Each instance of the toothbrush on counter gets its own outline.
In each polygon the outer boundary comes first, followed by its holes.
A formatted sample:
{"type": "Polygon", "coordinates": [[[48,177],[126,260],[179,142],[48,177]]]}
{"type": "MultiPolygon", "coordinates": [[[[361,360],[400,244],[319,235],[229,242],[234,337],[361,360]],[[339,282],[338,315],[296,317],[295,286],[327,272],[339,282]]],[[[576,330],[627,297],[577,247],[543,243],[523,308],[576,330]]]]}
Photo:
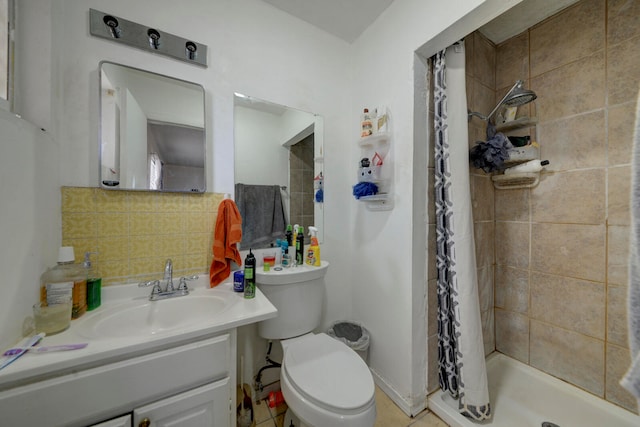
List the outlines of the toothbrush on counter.
{"type": "Polygon", "coordinates": [[[37,346],[25,347],[18,347],[10,349],[4,352],[2,356],[12,356],[24,351],[24,352],[28,351],[31,353],[39,353],[60,351],[64,351],[80,349],[87,347],[88,343],[81,343],[77,344],[70,344],[35,347],[37,346]]]}
{"type": "Polygon", "coordinates": [[[44,338],[46,334],[44,333],[40,333],[34,336],[27,339],[24,344],[24,347],[16,353],[10,356],[5,360],[0,363],[0,370],[4,368],[20,357],[28,351],[26,350],[34,346],[44,338]]]}

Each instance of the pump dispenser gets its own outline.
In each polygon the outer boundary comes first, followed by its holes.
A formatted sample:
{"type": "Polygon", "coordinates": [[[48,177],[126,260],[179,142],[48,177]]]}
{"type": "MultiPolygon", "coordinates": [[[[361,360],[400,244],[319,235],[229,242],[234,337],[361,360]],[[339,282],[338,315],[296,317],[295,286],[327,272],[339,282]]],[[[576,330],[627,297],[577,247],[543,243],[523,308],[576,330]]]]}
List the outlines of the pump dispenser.
{"type": "Polygon", "coordinates": [[[77,318],[83,315],[87,309],[87,299],[86,295],[87,289],[86,281],[87,275],[82,265],[73,263],[75,259],[73,247],[60,247],[57,265],[43,273],[41,277],[41,286],[40,299],[43,304],[49,305],[56,304],[69,297],[69,289],[71,289],[72,309],[72,318],[77,318]]]}
{"type": "Polygon", "coordinates": [[[311,226],[309,226],[310,245],[307,251],[307,257],[305,261],[307,265],[316,266],[316,267],[321,266],[320,253],[320,248],[318,242],[317,236],[318,228],[311,226]]]}

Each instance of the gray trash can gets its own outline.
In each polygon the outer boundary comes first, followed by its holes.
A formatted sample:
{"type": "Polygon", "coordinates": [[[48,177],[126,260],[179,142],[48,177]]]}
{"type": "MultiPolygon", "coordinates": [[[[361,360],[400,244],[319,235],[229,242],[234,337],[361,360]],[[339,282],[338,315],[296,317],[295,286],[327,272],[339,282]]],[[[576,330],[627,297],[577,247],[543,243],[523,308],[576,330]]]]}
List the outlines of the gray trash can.
{"type": "Polygon", "coordinates": [[[343,342],[352,349],[357,352],[360,357],[368,364],[368,352],[370,341],[370,334],[361,324],[351,321],[340,321],[332,323],[328,330],[327,334],[333,338],[343,342]]]}

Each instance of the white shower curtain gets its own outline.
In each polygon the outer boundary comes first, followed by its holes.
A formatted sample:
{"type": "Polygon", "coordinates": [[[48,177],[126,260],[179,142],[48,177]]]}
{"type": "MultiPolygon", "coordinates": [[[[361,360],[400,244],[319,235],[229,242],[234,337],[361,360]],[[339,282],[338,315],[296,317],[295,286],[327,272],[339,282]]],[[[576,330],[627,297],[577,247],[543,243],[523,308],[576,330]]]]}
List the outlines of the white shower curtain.
{"type": "Polygon", "coordinates": [[[434,68],[435,144],[436,246],[438,294],[439,376],[440,387],[459,400],[459,409],[462,414],[476,420],[485,420],[491,416],[485,363],[478,291],[473,224],[469,177],[467,115],[465,80],[465,59],[464,42],[459,42],[436,55],[433,60],[434,68]]]}

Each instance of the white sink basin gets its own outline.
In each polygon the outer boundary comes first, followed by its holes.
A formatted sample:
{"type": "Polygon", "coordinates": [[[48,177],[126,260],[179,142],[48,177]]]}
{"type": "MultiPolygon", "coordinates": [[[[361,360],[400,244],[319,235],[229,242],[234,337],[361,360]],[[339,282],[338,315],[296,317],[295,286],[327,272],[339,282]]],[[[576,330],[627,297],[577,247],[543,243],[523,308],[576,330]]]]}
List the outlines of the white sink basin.
{"type": "Polygon", "coordinates": [[[90,338],[144,336],[169,333],[181,329],[208,322],[222,314],[230,306],[231,300],[220,296],[200,294],[176,297],[157,301],[150,301],[141,298],[133,299],[102,308],[93,313],[87,313],[79,324],[78,334],[90,338]]]}

